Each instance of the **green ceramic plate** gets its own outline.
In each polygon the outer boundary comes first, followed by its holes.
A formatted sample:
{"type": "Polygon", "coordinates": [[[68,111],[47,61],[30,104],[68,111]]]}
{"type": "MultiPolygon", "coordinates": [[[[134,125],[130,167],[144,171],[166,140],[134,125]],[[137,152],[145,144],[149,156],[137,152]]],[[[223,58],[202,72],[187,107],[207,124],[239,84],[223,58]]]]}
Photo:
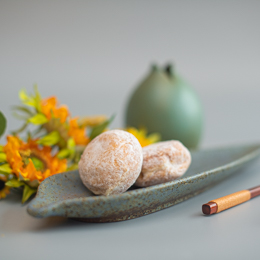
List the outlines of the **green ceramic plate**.
{"type": "Polygon", "coordinates": [[[71,218],[77,218],[78,220],[90,222],[106,222],[121,221],[131,219],[149,214],[177,204],[202,192],[221,181],[260,155],[260,145],[249,145],[245,146],[241,146],[192,152],[192,163],[186,174],[180,179],[170,182],[146,188],[137,188],[133,187],[123,194],[107,196],[96,196],[87,189],[82,183],[79,177],[78,171],[73,171],[55,175],[48,178],[40,184],[36,197],[28,206],[28,213],[33,216],[38,217],[61,216],[71,218]]]}

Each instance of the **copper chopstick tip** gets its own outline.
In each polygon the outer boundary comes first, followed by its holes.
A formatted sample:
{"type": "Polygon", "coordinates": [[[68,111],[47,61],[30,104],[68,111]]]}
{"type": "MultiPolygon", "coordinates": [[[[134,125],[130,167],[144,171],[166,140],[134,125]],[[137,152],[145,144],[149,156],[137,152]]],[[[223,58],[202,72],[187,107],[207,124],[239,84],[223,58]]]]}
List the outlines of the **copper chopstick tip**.
{"type": "Polygon", "coordinates": [[[251,193],[251,198],[253,198],[260,195],[260,186],[259,186],[249,189],[250,195],[251,193]]]}
{"type": "Polygon", "coordinates": [[[213,202],[209,202],[207,203],[202,205],[202,212],[206,215],[210,215],[216,213],[218,208],[217,203],[213,202]]]}

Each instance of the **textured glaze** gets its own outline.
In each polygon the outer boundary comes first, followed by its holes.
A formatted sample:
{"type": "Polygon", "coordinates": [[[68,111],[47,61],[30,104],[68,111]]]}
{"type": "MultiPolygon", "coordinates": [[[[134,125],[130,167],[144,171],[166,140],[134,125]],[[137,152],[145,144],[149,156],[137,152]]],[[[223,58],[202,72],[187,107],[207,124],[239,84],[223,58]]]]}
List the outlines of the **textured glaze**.
{"type": "Polygon", "coordinates": [[[36,217],[63,216],[89,222],[108,222],[128,220],[155,212],[174,205],[187,199],[199,194],[229,176],[241,167],[247,164],[260,155],[260,145],[252,145],[218,149],[197,151],[192,153],[192,162],[190,167],[186,174],[180,179],[174,181],[145,188],[136,189],[130,190],[122,194],[107,196],[95,196],[83,185],[79,177],[78,171],[69,172],[52,176],[48,178],[40,184],[36,197],[28,206],[28,213],[36,217]]]}

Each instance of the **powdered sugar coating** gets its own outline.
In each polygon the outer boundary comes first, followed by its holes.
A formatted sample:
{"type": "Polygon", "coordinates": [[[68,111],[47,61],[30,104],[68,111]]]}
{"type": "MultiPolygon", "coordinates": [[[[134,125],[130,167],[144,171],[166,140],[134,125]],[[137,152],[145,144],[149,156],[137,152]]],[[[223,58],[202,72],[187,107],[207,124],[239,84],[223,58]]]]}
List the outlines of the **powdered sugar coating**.
{"type": "Polygon", "coordinates": [[[113,130],[102,133],[89,143],[82,154],[79,164],[79,171],[80,177],[84,185],[95,194],[100,195],[118,194],[126,191],[131,186],[132,186],[139,175],[141,171],[143,158],[141,145],[134,135],[122,130],[113,130]]]}
{"type": "Polygon", "coordinates": [[[174,180],[182,176],[187,170],[190,165],[191,161],[191,156],[188,150],[181,142],[173,140],[174,141],[169,141],[161,142],[147,146],[143,148],[143,164],[141,173],[137,180],[136,180],[135,186],[145,187],[167,182],[174,180]]]}

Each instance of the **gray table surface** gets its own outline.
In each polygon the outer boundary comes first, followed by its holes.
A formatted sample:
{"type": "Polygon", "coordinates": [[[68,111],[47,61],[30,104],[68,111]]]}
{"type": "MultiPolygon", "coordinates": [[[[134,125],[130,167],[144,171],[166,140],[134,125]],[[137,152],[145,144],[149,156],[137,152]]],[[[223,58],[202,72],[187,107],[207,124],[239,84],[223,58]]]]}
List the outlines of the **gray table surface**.
{"type": "MultiPolygon", "coordinates": [[[[11,116],[10,106],[18,103],[17,93],[22,86],[31,92],[33,83],[38,83],[39,89],[43,96],[57,95],[61,102],[68,105],[72,115],[117,114],[111,128],[123,127],[124,122],[124,111],[127,100],[134,87],[147,71],[150,63],[154,61],[162,64],[173,60],[179,72],[191,82],[198,93],[204,106],[205,127],[201,144],[202,148],[225,146],[249,143],[260,143],[259,133],[260,89],[260,64],[259,1],[71,1],[18,1],[0,0],[0,63],[1,109],[8,118],[8,131],[19,127],[20,123],[11,116]]],[[[129,221],[115,223],[89,224],[62,218],[35,219],[26,213],[26,205],[22,206],[18,194],[12,194],[6,199],[0,201],[0,260],[19,259],[65,259],[192,259],[257,259],[260,251],[258,244],[260,221],[259,197],[232,209],[210,217],[202,216],[201,205],[213,199],[260,184],[260,159],[248,167],[240,170],[233,176],[215,187],[193,198],[172,207],[150,215],[129,221]]],[[[0,142],[5,142],[3,137],[0,142]]]]}
{"type": "Polygon", "coordinates": [[[124,222],[106,223],[99,224],[85,223],[58,217],[43,219],[35,219],[27,214],[26,207],[19,204],[20,197],[14,195],[1,202],[0,211],[0,232],[2,259],[114,259],[208,259],[210,254],[210,259],[258,259],[259,251],[258,243],[259,229],[259,208],[260,198],[256,198],[229,210],[212,216],[202,216],[201,205],[210,200],[260,183],[260,176],[259,172],[260,160],[253,164],[217,186],[193,198],[167,209],[139,218],[124,222]]]}

